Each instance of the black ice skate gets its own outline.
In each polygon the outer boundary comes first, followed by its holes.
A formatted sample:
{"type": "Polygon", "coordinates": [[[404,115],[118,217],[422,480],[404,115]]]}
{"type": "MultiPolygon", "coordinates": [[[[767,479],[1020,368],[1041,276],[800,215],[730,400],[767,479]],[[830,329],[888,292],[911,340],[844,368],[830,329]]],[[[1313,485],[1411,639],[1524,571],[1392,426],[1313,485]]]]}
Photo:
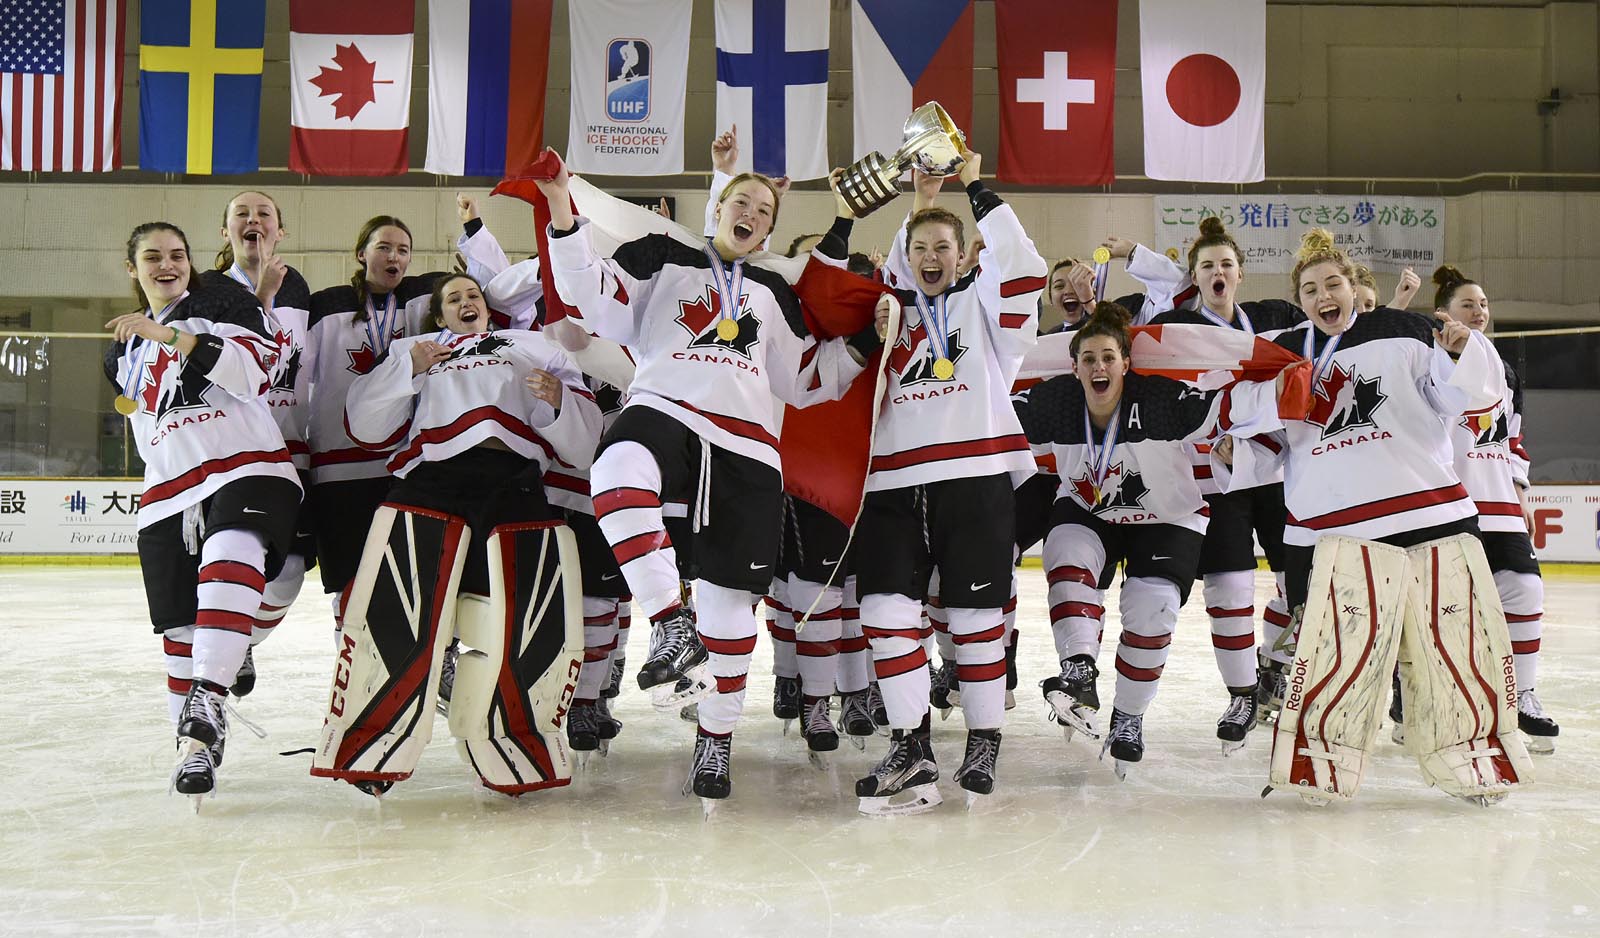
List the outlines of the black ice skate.
{"type": "Polygon", "coordinates": [[[453,638],[445,651],[441,667],[436,702],[436,710],[440,715],[447,716],[452,693],[455,674],[460,651],[460,643],[458,639],[453,638]]]}
{"type": "Polygon", "coordinates": [[[955,662],[942,662],[938,669],[933,669],[930,678],[930,705],[939,711],[941,719],[948,719],[952,709],[959,703],[959,684],[957,676],[957,667],[955,662]]]}
{"type": "Polygon", "coordinates": [[[731,735],[713,736],[702,731],[697,733],[693,761],[689,778],[685,783],[683,792],[686,797],[691,792],[702,799],[703,817],[708,820],[715,812],[720,801],[728,798],[731,791],[730,761],[731,757],[731,735]]]}
{"type": "Polygon", "coordinates": [[[968,732],[965,755],[961,767],[953,778],[967,793],[966,803],[970,811],[980,797],[989,795],[993,792],[999,750],[1001,741],[1001,731],[996,730],[972,730],[968,732]]]}
{"type": "Polygon", "coordinates": [[[808,757],[812,765],[821,770],[829,768],[825,754],[838,750],[839,738],[831,717],[831,696],[804,697],[801,724],[801,731],[808,748],[808,757]]]}
{"type": "Polygon", "coordinates": [[[213,792],[216,785],[216,768],[211,747],[201,745],[191,740],[180,740],[178,746],[180,760],[174,772],[171,785],[175,792],[193,797],[193,810],[198,813],[204,796],[213,792]]]}
{"type": "Polygon", "coordinates": [[[1040,686],[1048,706],[1050,718],[1063,727],[1064,737],[1069,743],[1076,731],[1091,739],[1101,739],[1093,718],[1100,705],[1096,685],[1098,670],[1092,657],[1081,653],[1063,661],[1060,675],[1045,679],[1040,686]]]}
{"type": "Polygon", "coordinates": [[[600,734],[600,723],[597,703],[574,701],[566,716],[566,730],[568,746],[574,754],[574,761],[579,769],[586,768],[590,757],[597,751],[603,753],[603,744],[600,734]]]}
{"type": "Polygon", "coordinates": [[[1015,691],[1019,682],[1016,660],[1018,644],[1014,632],[1012,642],[1006,646],[1006,680],[1005,707],[1007,711],[1014,709],[1016,705],[1015,691]]]}
{"type": "Polygon", "coordinates": [[[1541,703],[1532,688],[1518,692],[1517,703],[1519,729],[1526,738],[1526,746],[1529,751],[1539,753],[1553,753],[1555,748],[1555,740],[1559,733],[1559,725],[1544,713],[1541,703]]]}
{"type": "Polygon", "coordinates": [[[1287,676],[1284,663],[1263,658],[1258,666],[1256,698],[1258,722],[1276,724],[1287,690],[1287,676]]]}
{"type": "Polygon", "coordinates": [[[1392,694],[1388,714],[1392,725],[1391,736],[1392,741],[1403,746],[1405,740],[1404,717],[1400,674],[1397,666],[1392,676],[1392,694]]]}
{"type": "Polygon", "coordinates": [[[867,690],[869,712],[876,727],[881,731],[882,735],[888,735],[889,722],[885,704],[878,684],[874,681],[869,682],[867,690]]]}
{"type": "Polygon", "coordinates": [[[230,692],[234,697],[239,698],[246,696],[252,692],[256,683],[257,673],[253,658],[253,646],[248,646],[243,661],[230,688],[230,692]]]}
{"type": "Polygon", "coordinates": [[[868,689],[855,692],[841,694],[841,711],[837,729],[849,737],[852,744],[859,750],[864,750],[866,738],[873,735],[877,728],[871,714],[868,689]]]}
{"type": "Polygon", "coordinates": [[[1256,686],[1240,688],[1230,688],[1230,702],[1217,724],[1216,734],[1221,743],[1222,755],[1228,756],[1244,747],[1247,735],[1257,724],[1256,686]]]}
{"type": "Polygon", "coordinates": [[[871,816],[891,816],[917,814],[931,809],[943,801],[937,789],[938,769],[932,750],[929,736],[918,731],[893,730],[888,753],[869,775],[856,782],[860,814],[871,816]]]}
{"type": "Polygon", "coordinates": [[[1114,760],[1114,772],[1120,780],[1125,780],[1129,766],[1142,760],[1145,748],[1142,737],[1142,715],[1127,714],[1114,708],[1112,712],[1109,731],[1102,749],[1101,759],[1109,751],[1114,760]]]}
{"type": "Polygon", "coordinates": [[[782,721],[784,735],[787,735],[791,722],[798,720],[801,716],[802,707],[800,682],[798,677],[775,676],[772,710],[774,717],[782,721]]]}
{"type": "Polygon", "coordinates": [[[652,625],[650,655],[638,675],[639,688],[652,692],[652,703],[659,712],[670,712],[711,695],[715,685],[709,674],[708,654],[697,633],[692,615],[686,607],[681,609],[652,625]],[[680,684],[680,679],[686,679],[686,683],[680,684]]]}
{"type": "Polygon", "coordinates": [[[614,699],[619,696],[621,682],[625,672],[626,657],[620,646],[611,658],[608,682],[601,694],[601,698],[614,699]]]}
{"type": "Polygon", "coordinates": [[[181,712],[177,729],[178,764],[172,776],[172,789],[194,797],[194,810],[198,813],[202,797],[214,790],[216,782],[216,768],[220,764],[227,733],[226,704],[224,694],[210,689],[201,680],[193,680],[181,712]]]}

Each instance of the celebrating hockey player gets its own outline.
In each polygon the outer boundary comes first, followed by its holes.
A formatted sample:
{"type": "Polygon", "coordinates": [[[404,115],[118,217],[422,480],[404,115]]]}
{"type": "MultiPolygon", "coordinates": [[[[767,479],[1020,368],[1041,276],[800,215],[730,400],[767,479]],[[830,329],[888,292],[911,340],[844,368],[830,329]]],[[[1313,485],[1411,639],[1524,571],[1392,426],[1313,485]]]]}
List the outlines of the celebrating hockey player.
{"type": "Polygon", "coordinates": [[[454,633],[461,641],[449,711],[451,732],[487,787],[514,795],[567,782],[571,774],[561,734],[562,717],[574,691],[583,644],[576,545],[545,497],[542,476],[554,462],[587,466],[600,436],[601,414],[572,361],[541,334],[518,330],[489,331],[489,309],[476,279],[460,274],[441,278],[430,296],[431,325],[439,332],[396,339],[375,367],[352,381],[344,420],[351,440],[391,456],[387,468],[399,478],[374,518],[347,605],[328,717],[312,774],[344,779],[375,795],[409,775],[431,735],[431,715],[446,647],[454,633]]]}
{"type": "MultiPolygon", "coordinates": [[[[841,396],[880,341],[870,325],[858,336],[817,341],[809,332],[793,291],[780,275],[747,260],[769,234],[779,211],[778,193],[771,180],[753,173],[734,177],[718,201],[716,236],[697,249],[664,234],[623,243],[609,259],[596,254],[586,220],[573,217],[565,167],[538,185],[552,208],[548,257],[559,293],[578,311],[577,324],[630,348],[638,363],[628,402],[606,435],[591,474],[596,512],[634,596],[653,624],[650,655],[639,675],[640,688],[673,687],[682,678],[716,691],[700,702],[695,753],[688,788],[711,803],[729,795],[731,736],[741,711],[757,627],[751,605],[772,583],[781,519],[782,493],[774,396],[797,407],[841,396]],[[676,552],[662,522],[662,497],[687,499],[691,506],[695,614],[681,604],[676,552]]],[[[817,252],[843,264],[851,218],[838,197],[840,216],[817,252]]]]}
{"type": "Polygon", "coordinates": [[[128,419],[146,469],[138,516],[138,549],[151,622],[164,641],[170,716],[176,726],[179,761],[171,781],[176,791],[199,798],[213,791],[227,736],[226,699],[244,660],[267,581],[277,575],[290,548],[301,492],[295,468],[265,399],[280,350],[253,297],[234,289],[189,293],[192,272],[188,240],[180,229],[163,221],[137,226],[127,241],[126,268],[142,308],[107,322],[116,342],[106,353],[106,374],[117,390],[116,409],[128,419]]]}

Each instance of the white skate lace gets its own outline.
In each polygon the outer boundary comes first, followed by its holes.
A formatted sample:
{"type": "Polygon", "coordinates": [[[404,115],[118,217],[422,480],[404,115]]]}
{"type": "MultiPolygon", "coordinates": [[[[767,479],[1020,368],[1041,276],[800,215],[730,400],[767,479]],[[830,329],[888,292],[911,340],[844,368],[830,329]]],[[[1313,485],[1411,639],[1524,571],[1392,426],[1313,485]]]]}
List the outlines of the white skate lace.
{"type": "Polygon", "coordinates": [[[568,714],[570,732],[574,734],[591,733],[598,733],[598,714],[595,707],[587,705],[575,705],[568,714]]]}
{"type": "Polygon", "coordinates": [[[909,764],[911,760],[911,740],[908,735],[891,739],[890,748],[883,760],[873,771],[872,775],[881,780],[888,780],[902,772],[909,764]]]}
{"type": "Polygon", "coordinates": [[[1233,696],[1226,710],[1219,723],[1224,724],[1236,723],[1241,725],[1248,722],[1252,702],[1250,698],[1243,696],[1233,696]]]}
{"type": "Polygon", "coordinates": [[[804,731],[806,735],[829,732],[834,728],[830,718],[830,699],[822,696],[806,706],[804,714],[804,731]]]}
{"type": "Polygon", "coordinates": [[[948,691],[954,686],[956,670],[954,663],[945,662],[935,671],[932,677],[932,683],[935,688],[948,691]]]}
{"type": "Polygon", "coordinates": [[[729,774],[730,748],[729,740],[721,740],[709,737],[700,737],[697,741],[693,777],[708,774],[715,776],[725,776],[729,774]]]}
{"type": "Polygon", "coordinates": [[[968,751],[960,774],[964,775],[974,770],[993,776],[998,755],[999,741],[986,736],[971,735],[968,739],[968,751]]]}
{"type": "Polygon", "coordinates": [[[196,681],[195,691],[191,693],[186,703],[182,717],[183,721],[196,720],[214,727],[219,738],[225,737],[227,732],[227,719],[224,711],[225,703],[221,696],[199,687],[200,682],[196,681]]]}
{"type": "Polygon", "coordinates": [[[1111,741],[1139,742],[1142,734],[1142,715],[1124,715],[1122,719],[1114,722],[1108,738],[1108,746],[1111,741]]]}
{"type": "Polygon", "coordinates": [[[846,731],[849,724],[856,721],[872,722],[866,692],[848,694],[844,696],[841,709],[841,713],[837,728],[841,731],[846,731]]]}
{"type": "Polygon", "coordinates": [[[1519,713],[1534,718],[1546,718],[1540,701],[1533,689],[1529,689],[1518,693],[1517,708],[1519,713]]]}
{"type": "Polygon", "coordinates": [[[1060,679],[1064,685],[1085,685],[1092,681],[1095,677],[1093,665],[1085,661],[1069,660],[1063,664],[1060,679]]]}
{"type": "Polygon", "coordinates": [[[215,773],[214,753],[211,747],[201,747],[182,760],[174,769],[169,782],[169,793],[176,790],[176,784],[181,775],[192,773],[205,772],[215,773]]]}

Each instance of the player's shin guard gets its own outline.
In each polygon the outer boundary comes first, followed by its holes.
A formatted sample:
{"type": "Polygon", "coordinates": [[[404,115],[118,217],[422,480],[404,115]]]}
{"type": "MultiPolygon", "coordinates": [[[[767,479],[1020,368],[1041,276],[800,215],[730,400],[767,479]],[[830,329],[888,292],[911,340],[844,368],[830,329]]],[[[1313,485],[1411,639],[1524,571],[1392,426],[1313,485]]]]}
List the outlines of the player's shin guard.
{"type": "Polygon", "coordinates": [[[855,587],[855,578],[846,578],[843,592],[840,648],[837,684],[840,693],[847,694],[867,690],[871,665],[870,646],[863,632],[859,604],[855,587]]]}
{"type": "Polygon", "coordinates": [[[928,657],[921,640],[921,603],[902,595],[878,593],[863,597],[861,607],[863,630],[870,644],[877,681],[891,728],[909,730],[918,728],[929,711],[929,688],[928,657]]]}
{"type": "Polygon", "coordinates": [[[955,647],[962,708],[968,730],[998,730],[1002,725],[1005,707],[1006,660],[1004,646],[1004,616],[1001,609],[948,609],[950,633],[955,647]]]}
{"type": "Polygon", "coordinates": [[[1129,715],[1143,715],[1153,700],[1168,657],[1181,600],[1178,588],[1168,580],[1154,577],[1125,577],[1120,596],[1120,613],[1122,628],[1116,657],[1117,683],[1113,709],[1129,715]]]}
{"type": "Polygon", "coordinates": [[[810,614],[802,629],[797,629],[795,647],[802,694],[811,697],[831,697],[837,688],[838,680],[840,640],[842,633],[842,590],[839,586],[824,589],[822,584],[791,577],[789,595],[794,604],[796,618],[805,616],[809,608],[810,614]]]}
{"type": "Polygon", "coordinates": [[[170,718],[173,724],[177,725],[193,679],[193,626],[166,629],[163,634],[163,655],[166,666],[166,684],[170,718]]]}
{"type": "Polygon", "coordinates": [[[756,639],[757,626],[753,611],[754,597],[750,592],[717,586],[701,579],[694,582],[697,612],[697,629],[708,653],[709,670],[715,680],[716,691],[698,704],[699,727],[705,734],[724,735],[732,733],[742,712],[748,672],[756,639]]]}
{"type": "Polygon", "coordinates": [[[1075,655],[1099,656],[1104,617],[1103,592],[1097,588],[1098,575],[1105,562],[1104,548],[1093,531],[1081,525],[1057,525],[1047,537],[1043,549],[1043,559],[1047,577],[1051,622],[1058,660],[1063,661],[1075,655]]]}
{"type": "Polygon", "coordinates": [[[1451,795],[1488,802],[1501,799],[1512,787],[1532,781],[1532,764],[1517,729],[1517,689],[1512,648],[1499,596],[1480,542],[1472,535],[1462,534],[1410,548],[1410,589],[1400,661],[1406,716],[1406,745],[1419,761],[1425,780],[1451,795]]]}
{"type": "Polygon", "coordinates": [[[1225,685],[1230,689],[1252,687],[1256,682],[1256,668],[1254,608],[1254,572],[1249,570],[1205,574],[1203,581],[1204,597],[1211,626],[1211,637],[1218,669],[1225,685]]]}
{"type": "Polygon", "coordinates": [[[457,667],[449,715],[450,728],[462,758],[474,767],[486,787],[512,796],[569,783],[573,770],[562,727],[579,679],[584,648],[583,605],[576,539],[563,523],[548,521],[507,524],[494,527],[486,541],[490,592],[489,597],[462,596],[457,625],[463,648],[457,667]]]}
{"type": "Polygon", "coordinates": [[[432,734],[434,704],[444,652],[453,634],[457,591],[471,533],[461,519],[443,513],[385,503],[375,514],[345,608],[326,721],[314,756],[311,774],[359,783],[399,781],[409,777],[432,734]]]}
{"type": "Polygon", "coordinates": [[[1544,593],[1542,578],[1537,574],[1502,570],[1492,574],[1505,614],[1510,638],[1517,683],[1519,692],[1536,689],[1540,647],[1542,636],[1542,612],[1544,593]]]}
{"type": "Polygon", "coordinates": [[[1342,536],[1323,536],[1316,544],[1295,654],[1288,670],[1288,690],[1273,738],[1269,788],[1293,787],[1307,797],[1319,801],[1353,799],[1359,787],[1387,698],[1390,675],[1399,649],[1407,583],[1407,558],[1404,549],[1342,536]]]}

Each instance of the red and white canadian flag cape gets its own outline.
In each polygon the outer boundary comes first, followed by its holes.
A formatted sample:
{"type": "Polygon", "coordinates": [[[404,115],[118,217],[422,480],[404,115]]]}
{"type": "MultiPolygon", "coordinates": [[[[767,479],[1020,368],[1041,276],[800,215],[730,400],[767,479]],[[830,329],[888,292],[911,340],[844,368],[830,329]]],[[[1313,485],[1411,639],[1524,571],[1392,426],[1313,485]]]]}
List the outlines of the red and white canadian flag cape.
{"type": "Polygon", "coordinates": [[[369,176],[402,174],[408,169],[408,131],[414,23],[414,9],[410,3],[393,4],[384,0],[290,0],[291,170],[314,175],[369,176]]]}
{"type": "Polygon", "coordinates": [[[1258,182],[1264,178],[1265,18],[1265,0],[1142,0],[1140,5],[1141,61],[1146,175],[1154,179],[1222,183],[1258,182]]]}

